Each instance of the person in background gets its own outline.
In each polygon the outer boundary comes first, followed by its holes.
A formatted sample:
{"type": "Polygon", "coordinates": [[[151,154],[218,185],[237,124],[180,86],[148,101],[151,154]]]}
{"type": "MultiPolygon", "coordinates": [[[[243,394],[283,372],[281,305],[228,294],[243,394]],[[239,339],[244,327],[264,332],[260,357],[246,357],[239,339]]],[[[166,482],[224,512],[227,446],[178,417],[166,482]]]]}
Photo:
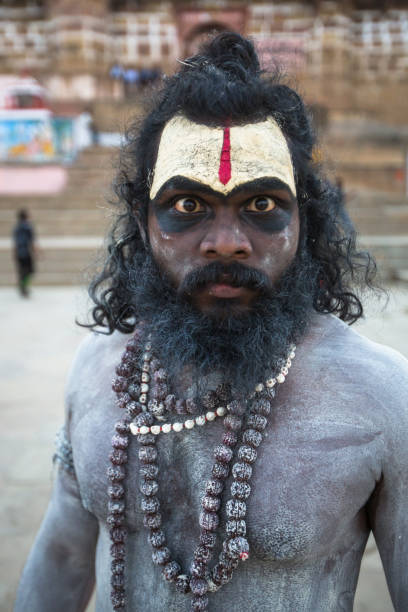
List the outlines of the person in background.
{"type": "Polygon", "coordinates": [[[29,220],[28,212],[24,209],[19,211],[17,217],[18,221],[13,231],[14,253],[18,277],[18,287],[20,292],[23,297],[28,297],[29,293],[29,285],[31,277],[34,273],[35,253],[35,249],[34,245],[35,235],[33,227],[29,220]]]}

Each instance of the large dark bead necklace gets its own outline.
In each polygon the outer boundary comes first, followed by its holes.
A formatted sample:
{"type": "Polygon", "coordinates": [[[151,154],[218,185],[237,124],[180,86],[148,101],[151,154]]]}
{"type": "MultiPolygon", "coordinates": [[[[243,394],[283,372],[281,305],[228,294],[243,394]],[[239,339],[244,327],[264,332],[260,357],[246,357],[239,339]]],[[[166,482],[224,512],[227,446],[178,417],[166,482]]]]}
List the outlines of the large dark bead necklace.
{"type": "Polygon", "coordinates": [[[117,406],[125,410],[125,415],[115,426],[108,472],[108,511],[107,522],[110,528],[111,546],[111,599],[114,610],[125,609],[125,561],[127,532],[125,526],[125,467],[128,460],[127,450],[131,433],[135,435],[139,444],[141,506],[144,526],[147,530],[154,563],[161,566],[164,579],[174,583],[179,592],[192,594],[191,611],[207,610],[209,592],[215,591],[231,580],[233,572],[240,560],[245,561],[249,555],[249,545],[246,536],[246,504],[251,492],[250,482],[252,470],[271,409],[271,401],[274,397],[276,384],[284,381],[295,355],[294,346],[277,376],[257,385],[253,394],[247,401],[233,400],[227,403],[230,392],[225,384],[201,398],[201,403],[208,412],[195,416],[199,407],[194,400],[180,400],[170,393],[166,373],[153,353],[149,341],[141,351],[143,331],[139,328],[127,345],[112,385],[117,395],[117,406]],[[172,558],[162,526],[159,497],[159,469],[156,442],[159,434],[178,432],[213,421],[218,416],[224,416],[224,432],[221,444],[215,447],[211,476],[206,484],[199,520],[200,528],[199,542],[194,552],[189,574],[183,573],[177,561],[172,558]],[[232,469],[231,495],[225,506],[226,518],[226,532],[217,563],[210,571],[209,566],[217,539],[217,531],[220,520],[221,496],[227,481],[239,437],[241,440],[232,469]],[[174,414],[189,416],[172,423],[163,423],[169,415],[174,414]]]}

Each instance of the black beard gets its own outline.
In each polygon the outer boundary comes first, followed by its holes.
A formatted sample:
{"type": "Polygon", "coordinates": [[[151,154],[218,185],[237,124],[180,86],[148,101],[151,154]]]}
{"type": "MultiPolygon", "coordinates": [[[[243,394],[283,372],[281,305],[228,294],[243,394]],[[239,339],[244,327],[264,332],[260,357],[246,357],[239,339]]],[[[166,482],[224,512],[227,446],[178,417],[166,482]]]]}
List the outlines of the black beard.
{"type": "Polygon", "coordinates": [[[289,352],[290,346],[296,343],[306,330],[312,309],[313,291],[317,281],[317,269],[311,258],[305,250],[300,249],[294,260],[275,287],[271,287],[268,279],[263,273],[238,263],[227,266],[214,262],[187,275],[179,290],[175,289],[167,277],[158,267],[150,254],[137,254],[130,275],[130,287],[138,315],[137,319],[145,324],[146,335],[151,333],[151,342],[163,366],[168,372],[170,380],[186,368],[193,373],[194,383],[200,388],[200,381],[215,372],[221,375],[223,380],[229,383],[237,395],[245,397],[254,389],[255,385],[278,371],[289,352]],[[229,284],[257,288],[257,297],[249,311],[237,314],[231,300],[219,300],[216,317],[201,313],[192,303],[190,296],[197,289],[211,282],[220,281],[223,273],[229,273],[229,284]]]}

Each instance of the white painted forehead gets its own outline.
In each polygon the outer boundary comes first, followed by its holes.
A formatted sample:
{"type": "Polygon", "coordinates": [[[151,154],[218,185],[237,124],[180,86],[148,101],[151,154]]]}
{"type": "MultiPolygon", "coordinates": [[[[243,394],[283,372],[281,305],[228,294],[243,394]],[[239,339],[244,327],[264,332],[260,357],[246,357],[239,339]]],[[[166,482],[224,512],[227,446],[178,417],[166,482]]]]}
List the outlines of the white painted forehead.
{"type": "Polygon", "coordinates": [[[228,128],[207,126],[193,122],[181,115],[176,115],[165,125],[161,137],[150,192],[150,199],[154,198],[163,184],[174,176],[181,176],[204,184],[219,192],[226,194],[239,185],[260,178],[277,178],[286,184],[296,197],[296,189],[292,161],[286,140],[281,130],[273,118],[269,118],[262,122],[228,128]]]}

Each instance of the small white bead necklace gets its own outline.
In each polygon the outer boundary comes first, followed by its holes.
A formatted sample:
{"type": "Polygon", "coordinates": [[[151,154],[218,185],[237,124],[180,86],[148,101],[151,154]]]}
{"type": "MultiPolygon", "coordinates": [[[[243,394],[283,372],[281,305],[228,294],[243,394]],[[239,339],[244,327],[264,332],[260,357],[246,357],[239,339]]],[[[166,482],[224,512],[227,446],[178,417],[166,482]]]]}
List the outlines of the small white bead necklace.
{"type": "MultiPolygon", "coordinates": [[[[203,426],[208,422],[212,422],[218,417],[223,417],[227,413],[228,405],[226,407],[222,406],[217,407],[214,411],[209,411],[204,414],[194,417],[190,417],[183,421],[179,421],[172,423],[157,424],[150,426],[143,425],[139,427],[132,423],[129,425],[131,433],[135,435],[151,433],[155,435],[162,433],[179,432],[184,429],[190,430],[196,426],[203,426]]],[[[276,384],[280,384],[284,382],[292,363],[292,360],[295,356],[296,347],[292,346],[288,357],[284,365],[277,376],[266,380],[265,383],[258,383],[255,388],[255,392],[260,392],[264,389],[264,385],[269,388],[273,388],[276,384]]],[[[147,398],[149,389],[149,379],[148,375],[149,367],[149,363],[152,357],[151,350],[151,344],[149,341],[146,345],[143,360],[142,371],[147,374],[144,378],[143,386],[141,389],[142,392],[139,398],[140,403],[145,407],[147,402],[147,398]]]]}

